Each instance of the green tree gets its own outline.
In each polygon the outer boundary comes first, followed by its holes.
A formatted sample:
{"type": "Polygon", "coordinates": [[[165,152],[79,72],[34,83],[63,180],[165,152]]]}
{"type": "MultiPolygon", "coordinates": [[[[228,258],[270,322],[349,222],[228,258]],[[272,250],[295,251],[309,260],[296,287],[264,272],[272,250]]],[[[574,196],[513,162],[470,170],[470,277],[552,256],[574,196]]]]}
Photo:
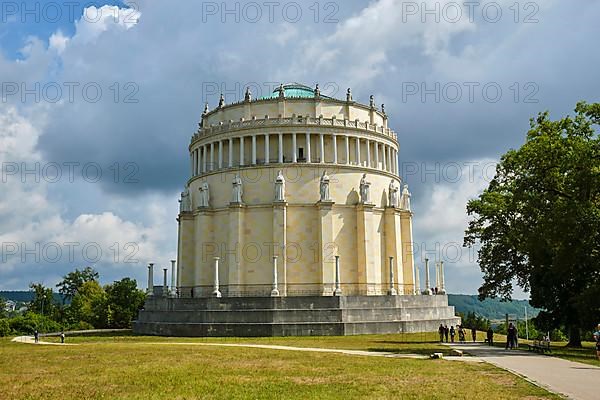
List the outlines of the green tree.
{"type": "Polygon", "coordinates": [[[8,317],[8,313],[6,309],[7,308],[7,304],[5,299],[2,297],[0,297],[0,318],[4,318],[8,317]]]}
{"type": "Polygon", "coordinates": [[[31,283],[29,286],[34,293],[34,299],[29,303],[28,308],[31,312],[47,316],[51,318],[55,318],[58,312],[58,308],[54,298],[54,296],[52,288],[47,288],[40,283],[31,283]]]}
{"type": "Polygon", "coordinates": [[[137,313],[143,306],[145,299],[145,293],[137,288],[137,281],[130,278],[123,278],[122,280],[116,281],[111,285],[105,286],[108,307],[110,307],[111,327],[118,328],[129,328],[133,319],[137,317],[137,313]]]}
{"type": "Polygon", "coordinates": [[[96,328],[104,328],[108,326],[109,315],[108,313],[107,294],[97,281],[94,280],[85,282],[81,285],[73,297],[71,302],[67,309],[67,313],[68,319],[71,324],[76,324],[82,322],[90,324],[96,328]]]}
{"type": "Polygon", "coordinates": [[[76,269],[63,277],[63,280],[55,286],[59,288],[59,292],[63,298],[63,305],[67,300],[71,300],[75,295],[79,289],[84,283],[92,281],[98,281],[100,275],[94,269],[88,266],[82,270],[76,269]]]}
{"type": "Polygon", "coordinates": [[[514,283],[531,292],[531,305],[544,309],[537,318],[556,328],[566,326],[569,331],[569,346],[581,346],[580,329],[588,327],[600,320],[600,265],[600,138],[595,130],[600,122],[600,104],[579,103],[575,110],[577,115],[552,122],[547,112],[539,114],[537,118],[532,120],[525,144],[517,150],[511,150],[502,156],[494,178],[484,192],[476,199],[469,201],[467,211],[472,218],[465,233],[465,246],[481,245],[478,254],[480,267],[484,275],[484,282],[479,291],[480,298],[499,296],[510,300],[514,283]]]}

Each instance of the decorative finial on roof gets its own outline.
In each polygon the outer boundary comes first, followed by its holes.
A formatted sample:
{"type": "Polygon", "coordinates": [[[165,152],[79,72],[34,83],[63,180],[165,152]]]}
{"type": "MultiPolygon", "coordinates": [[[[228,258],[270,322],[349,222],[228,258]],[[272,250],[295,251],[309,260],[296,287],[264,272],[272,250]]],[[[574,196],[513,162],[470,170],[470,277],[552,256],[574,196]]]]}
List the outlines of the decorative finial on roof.
{"type": "Polygon", "coordinates": [[[246,89],[245,96],[244,100],[247,102],[250,102],[252,98],[252,93],[251,95],[250,89],[248,86],[246,89]]]}
{"type": "Polygon", "coordinates": [[[370,108],[373,108],[371,109],[375,108],[374,97],[373,95],[370,95],[370,108]]]}
{"type": "Polygon", "coordinates": [[[222,108],[223,107],[225,102],[224,99],[224,95],[221,93],[218,105],[218,108],[222,108]]]}
{"type": "Polygon", "coordinates": [[[320,97],[320,93],[319,84],[317,83],[314,90],[314,95],[316,98],[320,97]]]}
{"type": "Polygon", "coordinates": [[[352,95],[351,90],[349,87],[347,90],[346,97],[346,101],[350,102],[351,100],[352,102],[352,95]]]}

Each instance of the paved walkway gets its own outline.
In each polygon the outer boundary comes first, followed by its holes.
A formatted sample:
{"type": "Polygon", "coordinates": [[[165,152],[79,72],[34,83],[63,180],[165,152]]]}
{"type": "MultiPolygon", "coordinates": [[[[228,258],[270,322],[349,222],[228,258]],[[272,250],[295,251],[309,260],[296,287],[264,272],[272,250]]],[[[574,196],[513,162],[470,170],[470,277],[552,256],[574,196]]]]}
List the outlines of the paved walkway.
{"type": "Polygon", "coordinates": [[[463,344],[455,343],[448,346],[461,350],[484,361],[519,375],[532,382],[553,392],[558,393],[573,399],[584,400],[600,400],[600,368],[594,366],[530,352],[514,350],[505,350],[501,347],[493,347],[478,343],[469,343],[463,344]]]}

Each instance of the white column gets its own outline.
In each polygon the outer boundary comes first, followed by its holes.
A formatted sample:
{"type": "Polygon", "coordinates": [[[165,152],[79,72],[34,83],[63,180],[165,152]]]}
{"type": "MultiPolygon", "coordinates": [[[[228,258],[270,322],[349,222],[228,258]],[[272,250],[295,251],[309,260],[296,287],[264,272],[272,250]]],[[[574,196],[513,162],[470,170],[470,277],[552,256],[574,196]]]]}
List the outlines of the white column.
{"type": "Polygon", "coordinates": [[[149,295],[153,295],[153,268],[154,264],[153,263],[149,263],[148,270],[148,285],[147,294],[149,295]]]}
{"type": "Polygon", "coordinates": [[[333,163],[336,164],[338,163],[337,150],[337,135],[333,134],[332,136],[333,146],[333,163]]]}
{"type": "Polygon", "coordinates": [[[219,257],[214,257],[214,263],[215,267],[214,272],[214,283],[213,296],[218,298],[222,297],[222,295],[219,289],[219,257]]]}
{"type": "Polygon", "coordinates": [[[252,165],[256,165],[256,135],[252,135],[252,165]]]}
{"type": "Polygon", "coordinates": [[[391,153],[392,165],[391,172],[396,173],[397,163],[397,158],[395,149],[391,148],[391,153]]]}
{"type": "Polygon", "coordinates": [[[171,264],[171,284],[170,295],[174,297],[175,295],[176,297],[176,278],[175,280],[176,272],[176,260],[170,260],[171,264]]]}
{"type": "Polygon", "coordinates": [[[278,288],[278,283],[277,262],[277,256],[273,256],[273,284],[271,294],[272,297],[276,297],[280,295],[278,288]]]}
{"type": "Polygon", "coordinates": [[[370,142],[367,138],[366,142],[367,162],[367,167],[370,168],[371,166],[370,148],[370,142]]]}
{"type": "Polygon", "coordinates": [[[191,167],[191,175],[192,177],[195,176],[195,151],[196,150],[192,151],[190,159],[191,167]]]}
{"type": "Polygon", "coordinates": [[[391,171],[392,169],[393,161],[391,155],[391,147],[389,146],[387,146],[388,167],[388,171],[391,171]]]}
{"type": "Polygon", "coordinates": [[[233,167],[233,138],[229,138],[228,141],[228,166],[229,168],[233,167]]]}
{"type": "Polygon", "coordinates": [[[374,143],[375,165],[375,168],[379,169],[379,144],[376,140],[374,143]]]}
{"type": "Polygon", "coordinates": [[[440,261],[440,272],[441,284],[441,288],[440,293],[442,294],[446,294],[445,285],[445,279],[444,272],[443,261],[440,261]]]}
{"type": "Polygon", "coordinates": [[[164,297],[168,297],[168,291],[167,280],[167,276],[168,268],[163,268],[163,285],[162,296],[164,297]]]}
{"type": "Polygon", "coordinates": [[[341,296],[342,294],[340,274],[340,270],[339,257],[337,254],[335,257],[335,285],[334,296],[341,296]]]}
{"type": "Polygon", "coordinates": [[[415,267],[415,289],[414,293],[415,295],[419,295],[421,294],[420,287],[421,289],[420,282],[420,270],[416,264],[415,267]]]}
{"type": "Polygon", "coordinates": [[[310,133],[306,133],[306,142],[307,154],[306,158],[308,163],[312,162],[311,161],[311,154],[310,137],[310,133]]]}
{"type": "Polygon", "coordinates": [[[325,162],[325,154],[324,145],[324,137],[322,133],[320,135],[319,133],[320,147],[320,162],[323,163],[325,162]]]}
{"type": "Polygon", "coordinates": [[[222,169],[223,167],[223,141],[221,140],[219,141],[218,158],[218,169],[222,169]]]}
{"type": "Polygon", "coordinates": [[[390,287],[388,293],[389,295],[393,296],[397,295],[397,292],[395,288],[394,267],[394,261],[393,263],[394,257],[390,255],[389,260],[389,269],[390,287]]]}
{"type": "Polygon", "coordinates": [[[382,168],[385,172],[387,170],[387,166],[386,151],[386,147],[388,147],[384,144],[382,144],[382,168]]]}
{"type": "Polygon", "coordinates": [[[240,163],[238,164],[243,165],[244,165],[245,161],[244,160],[244,136],[240,136],[240,163]]]}
{"type": "Polygon", "coordinates": [[[196,152],[196,158],[195,163],[196,161],[195,168],[195,175],[199,175],[201,166],[200,168],[201,157],[200,148],[197,148],[195,152],[196,152]]]}
{"type": "Polygon", "coordinates": [[[214,157],[215,149],[214,142],[211,142],[210,145],[210,161],[209,170],[211,171],[215,169],[214,166],[214,157]]]}
{"type": "Polygon", "coordinates": [[[265,134],[265,164],[269,164],[269,156],[270,152],[269,145],[269,134],[265,134]]]}
{"type": "Polygon", "coordinates": [[[203,145],[202,150],[203,155],[202,158],[202,171],[203,173],[207,172],[207,164],[208,160],[207,153],[207,146],[205,145],[203,145]]]}
{"type": "Polygon", "coordinates": [[[297,138],[296,133],[293,133],[292,136],[292,145],[293,151],[292,162],[295,163],[297,162],[297,138]]]}
{"type": "Polygon", "coordinates": [[[428,265],[429,259],[427,258],[425,258],[425,271],[426,287],[425,294],[430,295],[432,294],[431,290],[429,273],[429,269],[428,265]]]}
{"type": "Polygon", "coordinates": [[[346,164],[350,164],[350,160],[349,156],[350,152],[349,147],[349,136],[346,135],[345,138],[345,150],[346,164]]]}
{"type": "Polygon", "coordinates": [[[356,139],[356,153],[357,165],[361,165],[360,145],[360,139],[358,136],[354,139],[356,139]]]}
{"type": "Polygon", "coordinates": [[[279,133],[278,136],[278,161],[279,163],[283,163],[283,138],[281,133],[279,133]]]}

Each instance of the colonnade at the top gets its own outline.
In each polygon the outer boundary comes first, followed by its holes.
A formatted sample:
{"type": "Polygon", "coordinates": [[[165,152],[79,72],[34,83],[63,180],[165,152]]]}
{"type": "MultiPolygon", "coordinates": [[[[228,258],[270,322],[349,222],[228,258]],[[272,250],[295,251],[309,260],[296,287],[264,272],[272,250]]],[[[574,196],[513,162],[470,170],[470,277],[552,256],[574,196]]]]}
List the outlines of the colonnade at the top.
{"type": "Polygon", "coordinates": [[[213,171],[244,166],[265,165],[279,163],[321,163],[359,166],[376,169],[398,174],[397,149],[389,143],[361,136],[341,134],[307,133],[258,133],[231,137],[204,143],[194,148],[191,153],[191,169],[192,177],[213,171]]]}

